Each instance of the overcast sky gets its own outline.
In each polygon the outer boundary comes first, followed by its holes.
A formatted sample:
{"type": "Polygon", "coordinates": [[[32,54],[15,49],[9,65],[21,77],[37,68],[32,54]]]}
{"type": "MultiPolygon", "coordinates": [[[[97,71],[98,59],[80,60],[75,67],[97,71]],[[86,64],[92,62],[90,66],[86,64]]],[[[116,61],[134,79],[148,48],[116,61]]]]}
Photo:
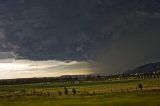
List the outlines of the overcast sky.
{"type": "Polygon", "coordinates": [[[152,62],[160,61],[160,10],[160,0],[0,0],[0,73],[1,71],[0,77],[7,78],[29,77],[50,76],[56,76],[66,74],[77,74],[100,73],[110,74],[113,73],[120,73],[129,69],[135,68],[137,66],[152,62]],[[8,68],[7,66],[15,67],[13,68],[8,68]]]}

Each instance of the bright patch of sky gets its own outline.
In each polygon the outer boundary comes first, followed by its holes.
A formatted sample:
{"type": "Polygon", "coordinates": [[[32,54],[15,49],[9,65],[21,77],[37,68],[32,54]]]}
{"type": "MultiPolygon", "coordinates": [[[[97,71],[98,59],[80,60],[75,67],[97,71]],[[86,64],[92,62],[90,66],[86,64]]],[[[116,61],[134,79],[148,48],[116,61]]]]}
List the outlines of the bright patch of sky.
{"type": "MultiPolygon", "coordinates": [[[[90,74],[91,72],[90,67],[89,69],[89,64],[86,62],[70,61],[70,62],[54,60],[37,61],[25,60],[16,60],[13,58],[8,58],[4,59],[0,59],[0,79],[20,78],[37,77],[54,77],[64,75],[71,75],[86,74],[90,74]]],[[[5,53],[1,53],[1,55],[2,57],[2,54],[6,54],[5,53]]],[[[7,56],[5,55],[3,55],[4,56],[8,57],[8,53],[7,56]]]]}

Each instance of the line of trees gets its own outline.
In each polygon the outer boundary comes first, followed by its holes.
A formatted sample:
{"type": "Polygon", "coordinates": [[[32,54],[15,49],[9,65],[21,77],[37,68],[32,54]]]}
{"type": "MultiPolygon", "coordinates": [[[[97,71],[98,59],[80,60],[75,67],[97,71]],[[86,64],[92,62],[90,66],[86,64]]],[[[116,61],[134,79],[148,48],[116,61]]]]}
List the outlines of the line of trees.
{"type": "Polygon", "coordinates": [[[108,80],[121,80],[134,79],[141,79],[154,78],[160,78],[160,72],[152,72],[154,73],[150,72],[148,73],[143,73],[137,74],[139,73],[133,74],[124,74],[126,73],[113,75],[102,77],[99,78],[106,78],[108,80]]]}

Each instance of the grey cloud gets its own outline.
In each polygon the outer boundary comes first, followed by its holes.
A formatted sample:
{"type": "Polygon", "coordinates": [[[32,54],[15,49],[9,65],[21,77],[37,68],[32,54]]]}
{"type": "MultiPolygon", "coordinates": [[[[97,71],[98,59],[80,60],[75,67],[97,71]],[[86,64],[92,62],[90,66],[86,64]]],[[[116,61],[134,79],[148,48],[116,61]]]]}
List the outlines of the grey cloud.
{"type": "MultiPolygon", "coordinates": [[[[96,51],[96,56],[97,56],[95,60],[92,64],[94,64],[95,68],[97,68],[97,70],[101,70],[101,72],[106,73],[113,73],[118,72],[116,73],[123,72],[126,70],[131,69],[137,66],[145,64],[145,63],[156,62],[160,60],[160,55],[159,57],[160,49],[160,45],[159,41],[160,37],[159,35],[160,33],[158,28],[160,27],[159,20],[159,19],[152,18],[151,19],[152,15],[147,15],[149,16],[144,18],[144,16],[142,15],[143,16],[138,16],[137,20],[134,18],[134,22],[135,21],[137,21],[137,23],[138,24],[132,23],[134,24],[131,23],[123,29],[126,30],[123,36],[119,37],[114,37],[111,42],[106,43],[106,42],[101,45],[103,46],[96,51]],[[143,21],[139,21],[142,19],[143,19],[143,21]]],[[[123,23],[127,23],[123,20],[121,20],[121,22],[120,26],[124,24],[121,24],[123,23]]],[[[127,22],[132,20],[133,20],[132,18],[129,18],[129,20],[127,20],[127,22]]],[[[120,34],[121,30],[119,30],[118,34],[120,34]]],[[[123,28],[123,26],[122,27],[119,28],[123,28]]]]}
{"type": "Polygon", "coordinates": [[[0,52],[0,62],[3,61],[8,61],[7,59],[9,59],[9,62],[11,60],[15,58],[16,55],[12,52],[0,52]]]}
{"type": "Polygon", "coordinates": [[[107,68],[104,66],[113,67],[114,64],[116,68],[108,68],[109,72],[126,69],[132,66],[150,61],[158,61],[159,46],[157,45],[160,43],[155,43],[159,37],[159,26],[160,16],[159,18],[160,10],[160,0],[133,0],[135,1],[127,0],[68,0],[70,1],[62,0],[5,0],[0,0],[0,31],[4,29],[3,35],[4,36],[0,35],[0,51],[13,51],[18,57],[34,60],[46,60],[50,59],[65,60],[73,60],[94,61],[93,67],[97,66],[100,71],[101,69],[103,73],[107,68]],[[104,58],[101,61],[100,57],[104,58]],[[133,53],[135,56],[131,57],[133,53]],[[129,65],[125,64],[129,63],[129,65]]]}

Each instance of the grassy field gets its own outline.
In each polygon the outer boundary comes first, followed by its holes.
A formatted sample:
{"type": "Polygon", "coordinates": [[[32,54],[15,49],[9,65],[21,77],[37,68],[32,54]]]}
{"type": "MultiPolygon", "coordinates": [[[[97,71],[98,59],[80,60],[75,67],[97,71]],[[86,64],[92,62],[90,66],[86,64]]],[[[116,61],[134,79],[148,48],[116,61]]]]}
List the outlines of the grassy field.
{"type": "Polygon", "coordinates": [[[140,92],[138,93],[128,93],[120,94],[116,93],[100,95],[92,95],[74,96],[59,96],[55,97],[41,96],[40,97],[34,96],[14,97],[2,98],[0,100],[0,106],[102,106],[106,105],[111,106],[148,106],[159,106],[160,102],[159,100],[160,96],[160,92],[140,92]]]}
{"type": "Polygon", "coordinates": [[[143,80],[133,80],[113,81],[109,81],[91,82],[93,81],[88,82],[84,82],[77,84],[63,84],[68,88],[69,92],[69,95],[65,95],[64,92],[64,87],[58,86],[58,84],[57,84],[53,86],[52,84],[37,86],[33,85],[9,86],[1,86],[0,89],[0,106],[107,106],[129,106],[127,105],[134,106],[160,106],[160,79],[145,79],[143,80]],[[41,91],[45,93],[49,92],[50,94],[51,95],[44,94],[46,95],[31,95],[30,91],[34,89],[37,91],[41,91]],[[144,84],[143,85],[143,89],[141,92],[138,88],[136,91],[136,87],[138,83],[144,84]],[[21,89],[25,89],[24,88],[28,91],[26,94],[21,94],[21,89]],[[77,94],[75,95],[72,94],[72,88],[74,88],[77,90],[77,94]],[[63,95],[59,96],[57,92],[57,91],[61,91],[63,95]]]}

